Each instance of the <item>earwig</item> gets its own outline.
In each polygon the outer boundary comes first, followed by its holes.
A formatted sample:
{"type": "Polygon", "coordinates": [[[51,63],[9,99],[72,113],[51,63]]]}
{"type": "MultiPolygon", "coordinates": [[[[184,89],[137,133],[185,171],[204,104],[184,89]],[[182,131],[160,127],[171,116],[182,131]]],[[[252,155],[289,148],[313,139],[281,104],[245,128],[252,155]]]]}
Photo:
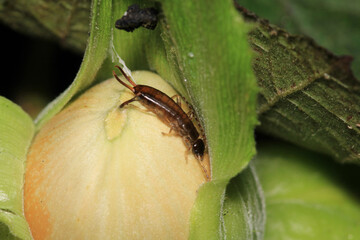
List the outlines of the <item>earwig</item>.
{"type": "Polygon", "coordinates": [[[205,152],[205,143],[189,116],[184,111],[173,99],[164,93],[152,87],[145,85],[136,85],[131,79],[119,66],[114,66],[119,69],[124,76],[131,85],[124,82],[116,75],[115,71],[113,71],[113,76],[124,86],[133,92],[136,96],[124,102],[119,106],[121,108],[134,101],[138,101],[150,111],[152,112],[162,120],[166,125],[170,126],[170,131],[174,130],[178,134],[183,138],[187,146],[191,148],[193,153],[197,159],[202,160],[205,152]]]}

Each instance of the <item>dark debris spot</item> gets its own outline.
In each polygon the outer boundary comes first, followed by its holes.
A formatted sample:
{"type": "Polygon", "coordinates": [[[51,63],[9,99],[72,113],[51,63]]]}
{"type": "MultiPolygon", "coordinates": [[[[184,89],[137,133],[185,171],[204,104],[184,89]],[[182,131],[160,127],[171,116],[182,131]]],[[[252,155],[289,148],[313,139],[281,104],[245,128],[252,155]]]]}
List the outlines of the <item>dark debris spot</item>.
{"type": "Polygon", "coordinates": [[[158,11],[154,8],[146,8],[142,9],[136,4],[132,4],[134,5],[129,6],[123,17],[117,20],[115,24],[115,27],[121,30],[124,30],[128,32],[131,32],[140,27],[142,27],[153,30],[156,27],[158,19],[158,11]]]}

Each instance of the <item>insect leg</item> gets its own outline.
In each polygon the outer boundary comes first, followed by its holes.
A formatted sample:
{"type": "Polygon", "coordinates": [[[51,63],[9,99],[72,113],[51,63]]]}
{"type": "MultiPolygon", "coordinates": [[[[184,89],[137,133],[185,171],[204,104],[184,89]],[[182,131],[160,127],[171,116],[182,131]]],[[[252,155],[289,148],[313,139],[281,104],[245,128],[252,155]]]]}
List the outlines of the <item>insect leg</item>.
{"type": "Polygon", "coordinates": [[[120,105],[120,108],[122,108],[132,102],[138,100],[136,98],[138,97],[136,96],[132,98],[131,99],[124,102],[120,105]]]}
{"type": "Polygon", "coordinates": [[[175,95],[170,98],[174,99],[179,106],[182,107],[181,104],[182,106],[182,100],[186,102],[185,103],[189,106],[190,110],[187,114],[191,121],[195,115],[194,112],[194,110],[191,105],[187,102],[185,98],[177,94],[175,95]]]}
{"type": "Polygon", "coordinates": [[[162,134],[166,136],[170,136],[173,129],[171,126],[170,129],[168,133],[166,133],[162,132],[162,134]]]}
{"type": "Polygon", "coordinates": [[[194,112],[194,110],[191,105],[187,102],[185,98],[177,94],[171,97],[171,98],[176,101],[176,102],[181,108],[182,106],[181,107],[182,103],[182,100],[186,102],[185,103],[189,106],[190,110],[187,114],[191,121],[195,115],[194,112]]]}
{"type": "Polygon", "coordinates": [[[193,120],[194,116],[194,112],[195,111],[191,110],[187,113],[186,113],[190,119],[191,120],[193,120]]]}
{"type": "Polygon", "coordinates": [[[156,117],[156,114],[155,114],[151,111],[147,109],[142,108],[132,104],[129,104],[128,107],[134,108],[139,111],[144,112],[142,113],[146,114],[156,117]]]}
{"type": "Polygon", "coordinates": [[[171,97],[171,98],[176,101],[176,102],[181,108],[181,97],[177,94],[171,97]]]}
{"type": "Polygon", "coordinates": [[[162,132],[163,135],[166,136],[178,136],[179,134],[175,132],[176,133],[172,133],[172,132],[175,128],[174,127],[170,127],[170,129],[168,133],[166,133],[162,132]]]}

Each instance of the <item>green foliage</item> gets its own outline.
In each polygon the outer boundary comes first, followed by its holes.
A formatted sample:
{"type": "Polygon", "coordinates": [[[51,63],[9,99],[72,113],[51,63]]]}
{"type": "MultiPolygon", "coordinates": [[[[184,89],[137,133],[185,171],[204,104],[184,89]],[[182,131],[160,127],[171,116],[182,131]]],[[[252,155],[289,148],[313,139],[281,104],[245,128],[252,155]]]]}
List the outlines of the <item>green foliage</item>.
{"type": "Polygon", "coordinates": [[[310,36],[318,42],[322,46],[327,48],[337,55],[349,55],[354,57],[353,70],[358,79],[360,76],[360,45],[358,44],[360,41],[360,0],[345,0],[341,1],[333,0],[302,0],[304,1],[288,0],[285,1],[281,0],[270,1],[264,0],[236,0],[239,4],[244,6],[263,18],[269,19],[272,23],[284,28],[291,33],[296,34],[300,34],[310,36]]]}
{"type": "MultiPolygon", "coordinates": [[[[120,18],[132,1],[93,0],[91,10],[91,26],[90,35],[83,62],[73,84],[47,107],[36,120],[37,130],[79,94],[98,81],[110,76],[114,65],[118,64],[117,53],[131,69],[150,69],[156,71],[176,88],[193,106],[205,131],[211,159],[213,181],[203,185],[199,190],[197,200],[192,210],[190,232],[190,239],[262,239],[265,216],[262,191],[254,167],[245,168],[255,153],[254,129],[256,122],[256,96],[258,90],[255,81],[254,72],[260,88],[257,106],[257,113],[261,123],[258,130],[282,138],[302,146],[331,155],[339,161],[359,163],[360,145],[360,85],[349,70],[350,58],[338,57],[318,46],[310,38],[292,35],[253,16],[243,13],[252,24],[245,23],[231,1],[177,1],[164,0],[156,3],[149,1],[137,1],[142,7],[155,6],[162,10],[160,22],[156,30],[137,29],[133,34],[113,29],[116,18],[120,18]],[[255,52],[250,51],[248,41],[255,52]],[[109,49],[113,56],[109,57],[109,49]]],[[[320,155],[304,154],[295,148],[283,152],[280,142],[264,147],[257,160],[257,167],[260,171],[260,180],[263,184],[268,206],[267,239],[321,239],[331,231],[331,236],[343,238],[357,236],[359,232],[355,228],[359,213],[358,204],[341,184],[337,184],[333,173],[337,169],[325,160],[318,163],[313,163],[320,155]],[[278,195],[279,185],[285,189],[282,195],[278,195]]],[[[32,29],[33,34],[59,38],[68,46],[81,51],[86,41],[88,19],[84,13],[89,7],[88,2],[76,3],[31,0],[31,4],[17,0],[10,4],[0,3],[0,19],[6,23],[12,22],[14,29],[32,29]]],[[[16,236],[27,240],[28,230],[19,205],[21,198],[19,192],[15,192],[14,199],[8,202],[0,202],[0,238],[16,236]],[[15,216],[19,223],[13,224],[8,216],[15,216]]],[[[22,186],[23,159],[34,129],[27,119],[24,125],[14,125],[14,132],[24,134],[21,153],[22,160],[13,165],[3,162],[15,168],[14,179],[7,177],[6,183],[22,186]],[[29,126],[30,132],[24,131],[23,126],[29,126]]],[[[308,27],[314,24],[305,22],[307,14],[305,5],[298,4],[305,17],[301,21],[308,27]]],[[[276,4],[262,3],[270,9],[276,9],[276,4]]],[[[20,110],[9,110],[10,116],[20,110]]],[[[339,6],[332,1],[328,6],[339,6]]],[[[0,157],[6,156],[0,150],[0,157]]],[[[27,118],[22,115],[17,120],[27,118]]]]}
{"type": "Polygon", "coordinates": [[[329,162],[328,157],[313,153],[279,141],[269,141],[259,145],[259,153],[255,162],[265,195],[267,210],[267,220],[265,234],[265,240],[285,240],[289,239],[300,240],[313,240],[360,239],[360,212],[359,191],[357,185],[359,177],[359,167],[341,165],[329,162]]]}
{"type": "Polygon", "coordinates": [[[34,133],[34,126],[31,119],[20,107],[8,100],[0,96],[0,182],[0,239],[14,239],[18,238],[23,239],[31,239],[31,235],[27,223],[23,214],[23,200],[22,191],[24,182],[23,177],[25,170],[25,163],[27,151],[34,133]]]}
{"type": "Polygon", "coordinates": [[[227,187],[223,209],[222,213],[224,222],[222,231],[226,233],[226,239],[263,239],[264,235],[264,228],[266,216],[265,209],[265,201],[261,185],[256,172],[256,171],[252,161],[249,166],[240,174],[231,180],[227,187]],[[246,226],[244,229],[239,226],[246,226]]]}
{"type": "Polygon", "coordinates": [[[47,121],[64,107],[75,95],[83,90],[95,81],[95,77],[108,54],[108,50],[112,23],[111,24],[112,14],[110,10],[112,6],[112,1],[94,1],[92,6],[91,31],[84,57],[84,58],[78,73],[73,83],[69,86],[67,90],[49,104],[39,115],[35,121],[37,130],[47,121]]]}
{"type": "Polygon", "coordinates": [[[263,132],[276,136],[302,146],[331,155],[340,162],[347,162],[360,163],[360,84],[350,71],[350,59],[346,57],[338,57],[318,46],[309,38],[301,36],[293,36],[283,30],[269,24],[261,19],[255,19],[249,15],[245,16],[255,22],[256,26],[249,34],[249,40],[257,55],[253,63],[253,68],[260,87],[260,93],[258,97],[258,113],[261,124],[258,129],[263,132]]]}

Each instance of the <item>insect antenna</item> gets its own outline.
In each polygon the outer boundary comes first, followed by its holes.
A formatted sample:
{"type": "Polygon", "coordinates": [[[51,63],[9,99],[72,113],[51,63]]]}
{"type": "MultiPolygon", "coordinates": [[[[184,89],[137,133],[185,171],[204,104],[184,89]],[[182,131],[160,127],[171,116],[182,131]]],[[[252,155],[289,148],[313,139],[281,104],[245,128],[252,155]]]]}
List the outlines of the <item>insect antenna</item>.
{"type": "Polygon", "coordinates": [[[119,69],[123,75],[128,81],[132,86],[129,85],[122,81],[116,74],[114,70],[113,71],[113,76],[123,85],[129,89],[133,92],[135,92],[134,86],[135,87],[136,85],[131,79],[119,66],[114,66],[119,69]],[[132,87],[133,85],[134,87],[132,87]]]}

